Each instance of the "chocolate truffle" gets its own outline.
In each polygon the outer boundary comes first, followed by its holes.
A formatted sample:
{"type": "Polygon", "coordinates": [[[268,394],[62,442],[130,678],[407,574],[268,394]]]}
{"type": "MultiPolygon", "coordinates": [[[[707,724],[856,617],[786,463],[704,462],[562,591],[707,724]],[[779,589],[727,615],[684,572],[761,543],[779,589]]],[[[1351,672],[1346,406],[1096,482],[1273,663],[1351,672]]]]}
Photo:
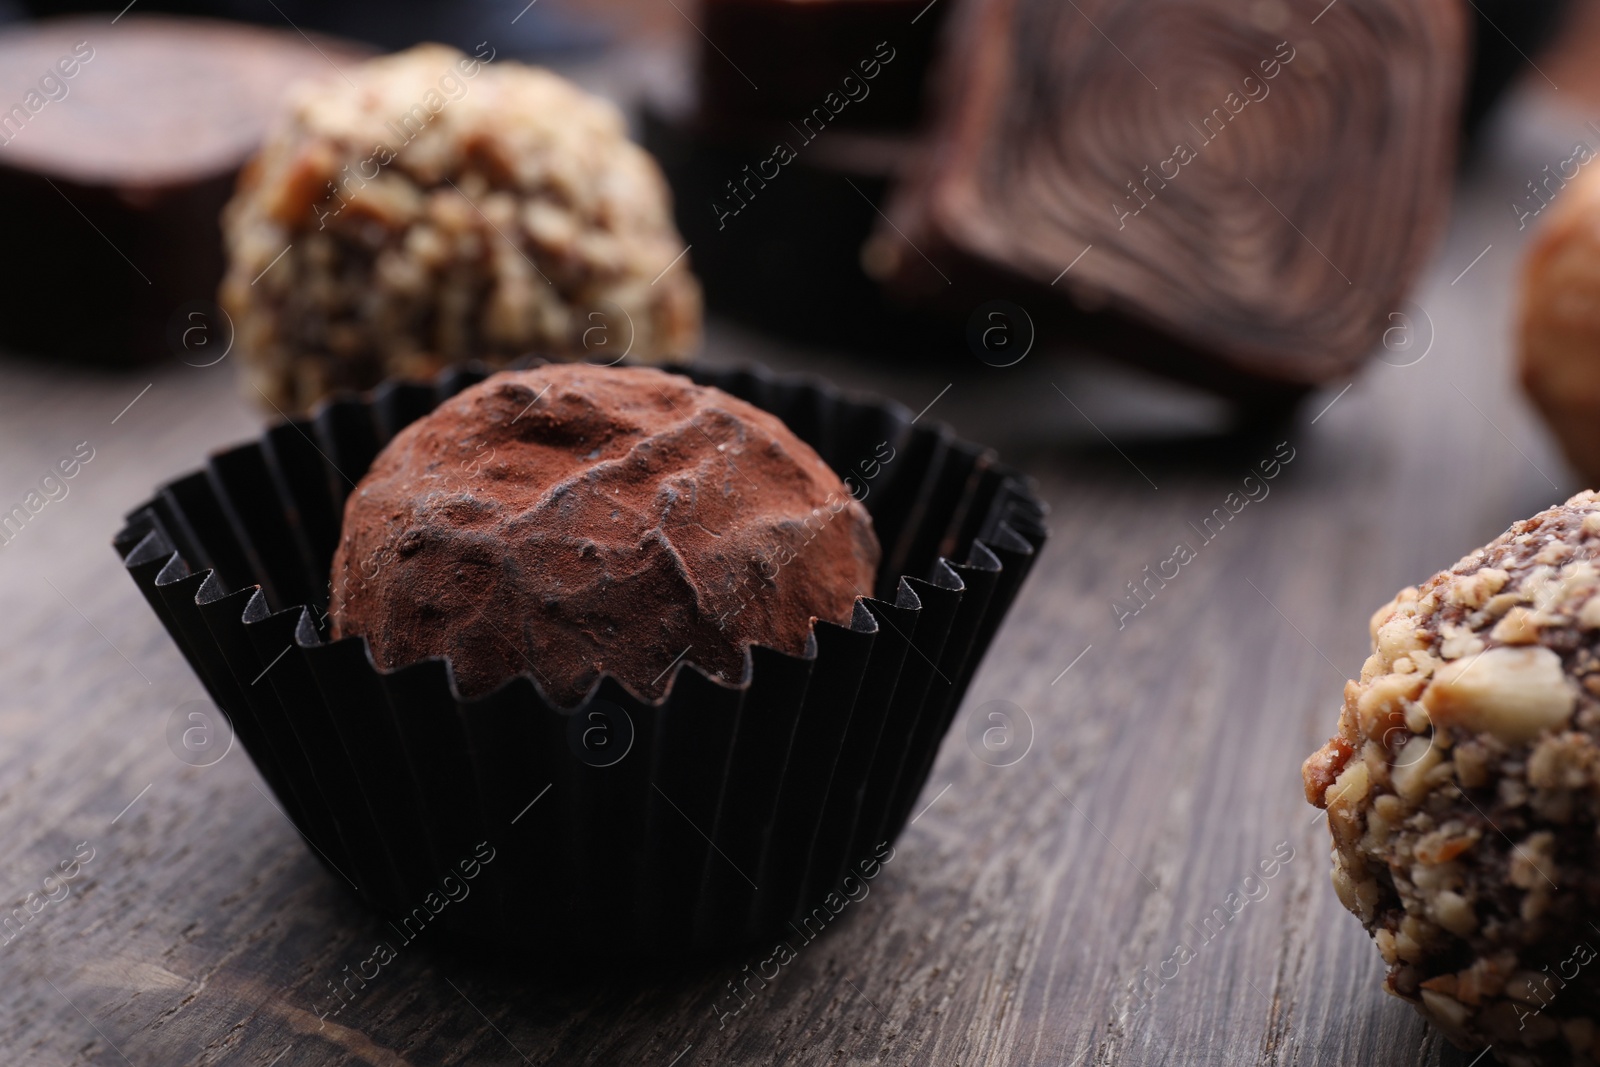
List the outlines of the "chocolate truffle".
{"type": "Polygon", "coordinates": [[[648,699],[663,694],[679,661],[691,662],[732,684],[743,679],[746,646],[755,643],[798,656],[805,652],[814,618],[847,624],[857,596],[871,595],[880,553],[869,515],[836,474],[777,418],[718,390],[660,370],[553,363],[533,370],[500,373],[459,394],[399,433],[383,450],[346,504],[343,531],[333,564],[331,613],[335,637],[365,634],[379,666],[398,667],[431,656],[448,656],[463,694],[482,694],[518,672],[532,672],[555,702],[571,707],[605,671],[648,699]]]}
{"type": "Polygon", "coordinates": [[[672,221],[667,186],[652,158],[627,139],[624,119],[614,107],[548,72],[493,58],[487,45],[472,57],[430,44],[346,69],[350,80],[335,76],[296,88],[280,125],[244,173],[223,222],[231,264],[222,291],[253,388],[284,410],[302,409],[333,388],[367,388],[387,376],[427,376],[447,363],[476,358],[496,366],[528,353],[611,364],[627,354],[637,361],[668,360],[686,355],[699,342],[700,294],[672,221]]]}
{"type": "MultiPolygon", "coordinates": [[[[1520,335],[1520,370],[1523,386],[1545,418],[1572,463],[1591,484],[1600,484],[1600,169],[1590,167],[1567,183],[1540,225],[1523,265],[1520,335]]],[[[1531,215],[1544,213],[1544,201],[1528,194],[1516,208],[1524,226],[1531,215]]],[[[1591,151],[1580,145],[1571,158],[1575,166],[1595,159],[1591,151]]]]}
{"type": "Polygon", "coordinates": [[[1329,812],[1336,895],[1371,933],[1388,968],[1386,989],[1410,1002],[1460,1046],[1476,1050],[1490,1043],[1500,1060],[1515,1064],[1588,1064],[1600,1059],[1600,931],[1590,923],[1600,912],[1600,654],[1600,495],[1587,491],[1525,521],[1420,586],[1406,589],[1371,618],[1374,651],[1345,691],[1338,732],[1303,768],[1307,800],[1329,812]]]}

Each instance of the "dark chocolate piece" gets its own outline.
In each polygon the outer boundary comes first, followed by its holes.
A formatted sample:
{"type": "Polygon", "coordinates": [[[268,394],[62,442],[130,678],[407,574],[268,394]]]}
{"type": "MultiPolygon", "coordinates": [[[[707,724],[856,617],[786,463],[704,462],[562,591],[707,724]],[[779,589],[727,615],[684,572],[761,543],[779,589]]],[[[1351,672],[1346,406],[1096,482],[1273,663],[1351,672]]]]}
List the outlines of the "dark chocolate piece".
{"type": "Polygon", "coordinates": [[[217,218],[240,166],[260,142],[286,84],[351,61],[354,47],[322,39],[315,47],[298,33],[201,20],[142,16],[133,11],[114,22],[99,15],[16,25],[0,36],[0,196],[7,205],[6,254],[0,262],[0,291],[5,291],[7,312],[0,320],[0,344],[21,352],[114,362],[175,356],[199,363],[224,351],[231,330],[212,304],[224,262],[217,218]]]}
{"type": "Polygon", "coordinates": [[[1345,0],[1313,20],[1279,2],[1240,7],[1218,1],[1060,4],[1055,0],[977,0],[956,10],[939,76],[935,126],[923,163],[909,170],[865,258],[882,279],[930,303],[945,301],[966,260],[1075,311],[1068,333],[1102,334],[1100,347],[1168,370],[1187,361],[1201,380],[1215,371],[1299,387],[1348,376],[1381,339],[1440,231],[1447,207],[1467,46],[1463,8],[1436,0],[1345,0]],[[1146,342],[1118,343],[1123,323],[1159,339],[1154,353],[1146,342]]]}

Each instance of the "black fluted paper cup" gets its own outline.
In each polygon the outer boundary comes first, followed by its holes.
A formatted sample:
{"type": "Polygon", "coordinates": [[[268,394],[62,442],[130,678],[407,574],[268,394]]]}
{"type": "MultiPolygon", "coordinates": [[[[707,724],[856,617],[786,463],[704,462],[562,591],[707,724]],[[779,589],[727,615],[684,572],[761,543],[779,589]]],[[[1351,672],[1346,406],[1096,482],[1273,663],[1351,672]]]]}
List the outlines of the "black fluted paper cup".
{"type": "Polygon", "coordinates": [[[429,659],[391,671],[375,667],[365,638],[327,639],[328,579],[346,497],[394,433],[489,373],[476,367],[451,369],[432,383],[389,382],[365,396],[329,400],[312,418],[279,423],[258,440],[214,454],[204,468],[167,484],[129,515],[113,546],[316,857],[409,940],[427,927],[461,940],[637,956],[709,952],[746,944],[815,909],[855,865],[900,833],[970,680],[1046,537],[1043,506],[1027,482],[983,447],[957,440],[944,425],[917,425],[900,405],[846,397],[817,380],[750,370],[680,370],[776,415],[858,490],[884,550],[875,597],[859,599],[848,626],[819,622],[804,657],[753,647],[745,680],[734,686],[680,662],[660,700],[643,701],[606,675],[575,710],[555,706],[528,672],[473,700],[458,696],[447,660],[429,659]]]}

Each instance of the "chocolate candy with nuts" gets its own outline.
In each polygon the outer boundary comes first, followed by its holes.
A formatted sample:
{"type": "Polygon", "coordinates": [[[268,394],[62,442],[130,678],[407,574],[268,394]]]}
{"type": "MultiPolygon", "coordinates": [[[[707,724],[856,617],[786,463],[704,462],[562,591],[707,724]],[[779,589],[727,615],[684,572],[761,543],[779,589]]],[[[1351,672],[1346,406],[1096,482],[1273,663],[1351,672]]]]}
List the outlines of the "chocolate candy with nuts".
{"type": "Polygon", "coordinates": [[[1337,735],[1304,763],[1306,799],[1329,812],[1336,893],[1372,935],[1388,968],[1385,988],[1405,999],[1463,1048],[1491,1046],[1502,1061],[1518,1065],[1587,1064],[1600,1060],[1600,968],[1595,959],[1600,932],[1591,922],[1600,912],[1600,615],[1600,494],[1586,492],[1526,520],[1418,587],[1407,588],[1371,618],[1374,650],[1357,681],[1347,682],[1337,735]]]}
{"type": "Polygon", "coordinates": [[[671,216],[667,186],[651,157],[627,139],[624,120],[614,107],[551,73],[494,58],[487,46],[472,57],[441,46],[427,45],[348,68],[349,82],[336,76],[295,89],[282,123],[247,168],[223,221],[230,260],[221,302],[234,319],[252,388],[281,410],[303,409],[334,388],[368,388],[387,376],[424,377],[453,362],[478,358],[495,366],[527,354],[611,364],[626,356],[645,361],[684,358],[699,341],[700,295],[671,216]]]}

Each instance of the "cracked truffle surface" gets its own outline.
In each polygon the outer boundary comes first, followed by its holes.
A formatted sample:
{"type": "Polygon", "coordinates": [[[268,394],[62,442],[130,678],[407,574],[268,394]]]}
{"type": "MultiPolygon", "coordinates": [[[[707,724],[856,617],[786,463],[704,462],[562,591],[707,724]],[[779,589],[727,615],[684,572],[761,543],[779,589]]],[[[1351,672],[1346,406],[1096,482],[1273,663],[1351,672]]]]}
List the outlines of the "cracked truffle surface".
{"type": "Polygon", "coordinates": [[[422,45],[349,68],[350,80],[335,76],[294,87],[279,125],[243,173],[223,219],[229,263],[221,298],[235,325],[249,385],[281,410],[305,409],[333,389],[367,389],[388,376],[425,377],[451,363],[474,359],[500,366],[528,353],[614,364],[625,354],[644,362],[682,359],[699,343],[700,293],[672,218],[669,189],[653,158],[627,138],[625,119],[614,106],[547,71],[502,59],[492,64],[439,45],[422,45]]]}
{"type": "Polygon", "coordinates": [[[1600,1061],[1600,927],[1600,852],[1600,495],[1588,491],[1522,522],[1419,587],[1407,588],[1371,618],[1373,650],[1358,680],[1346,684],[1337,734],[1302,767],[1307,800],[1327,810],[1333,841],[1333,883],[1340,900],[1371,933],[1388,968],[1385,984],[1464,1048],[1492,1046],[1499,1059],[1514,1064],[1589,1064],[1600,1061]]]}
{"type": "Polygon", "coordinates": [[[644,697],[661,696],[677,661],[686,660],[733,684],[742,678],[746,646],[755,643],[798,656],[806,650],[813,619],[848,624],[857,595],[871,595],[880,553],[869,515],[833,471],[777,418],[718,390],[654,369],[556,365],[496,374],[402,430],[382,451],[349,499],[333,565],[331,613],[335,637],[366,634],[378,665],[393,668],[431,656],[449,656],[463,694],[482,694],[518,672],[531,671],[558,704],[575,705],[603,671],[644,697]]]}

